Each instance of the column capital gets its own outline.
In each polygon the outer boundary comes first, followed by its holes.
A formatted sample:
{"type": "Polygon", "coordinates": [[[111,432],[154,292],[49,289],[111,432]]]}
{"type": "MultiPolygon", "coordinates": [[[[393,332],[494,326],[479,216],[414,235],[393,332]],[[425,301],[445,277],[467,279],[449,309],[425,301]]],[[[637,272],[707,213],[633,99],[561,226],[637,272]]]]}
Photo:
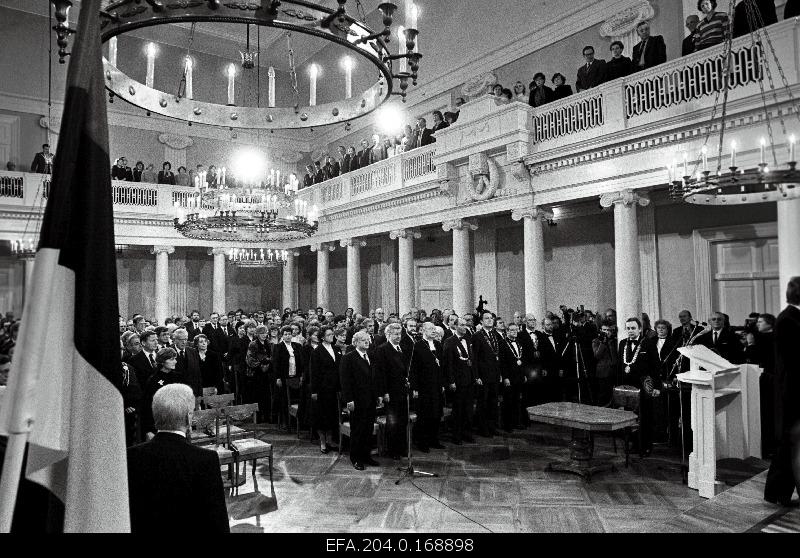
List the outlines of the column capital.
{"type": "Polygon", "coordinates": [[[442,229],[446,232],[453,230],[460,230],[464,229],[474,231],[478,229],[478,223],[473,219],[468,219],[465,218],[461,219],[456,219],[444,221],[442,225],[442,229]]]}
{"type": "Polygon", "coordinates": [[[317,252],[325,249],[326,247],[330,251],[334,251],[336,247],[334,243],[327,243],[323,242],[321,243],[311,244],[309,247],[311,252],[317,252]]]}
{"type": "Polygon", "coordinates": [[[366,241],[360,239],[355,237],[343,239],[339,243],[341,247],[349,247],[353,246],[360,247],[364,247],[367,245],[366,241]]]}
{"type": "Polygon", "coordinates": [[[637,192],[631,189],[624,189],[619,191],[603,194],[600,198],[600,203],[601,207],[607,208],[611,207],[615,204],[622,204],[627,207],[637,204],[643,207],[648,205],[650,202],[648,195],[644,192],[637,192]]]}
{"type": "Polygon", "coordinates": [[[553,212],[540,206],[532,206],[525,208],[518,208],[513,210],[511,214],[512,220],[519,221],[527,218],[535,220],[549,220],[554,218],[553,212]]]}
{"type": "Polygon", "coordinates": [[[421,238],[421,234],[418,230],[414,229],[398,229],[390,231],[389,236],[391,240],[395,240],[399,238],[410,238],[417,239],[421,238]]]}
{"type": "Polygon", "coordinates": [[[207,249],[207,253],[209,255],[226,255],[228,254],[230,250],[229,248],[221,247],[215,247],[207,249]]]}
{"type": "Polygon", "coordinates": [[[150,251],[151,254],[156,254],[162,253],[171,254],[175,252],[175,247],[171,246],[153,246],[150,251]]]}

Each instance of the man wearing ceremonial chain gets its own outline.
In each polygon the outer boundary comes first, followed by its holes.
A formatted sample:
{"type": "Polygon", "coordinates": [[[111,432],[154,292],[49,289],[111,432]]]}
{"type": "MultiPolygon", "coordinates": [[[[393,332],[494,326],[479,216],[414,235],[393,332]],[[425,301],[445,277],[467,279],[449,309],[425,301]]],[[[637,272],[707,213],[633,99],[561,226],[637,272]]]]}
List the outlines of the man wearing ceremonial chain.
{"type": "Polygon", "coordinates": [[[626,320],[625,327],[627,336],[619,342],[618,354],[621,355],[620,363],[621,371],[618,384],[634,386],[639,388],[639,394],[640,444],[639,451],[642,456],[648,456],[652,449],[653,398],[659,396],[659,391],[652,387],[660,384],[658,376],[658,361],[656,343],[642,337],[642,328],[640,320],[634,316],[626,320]]]}

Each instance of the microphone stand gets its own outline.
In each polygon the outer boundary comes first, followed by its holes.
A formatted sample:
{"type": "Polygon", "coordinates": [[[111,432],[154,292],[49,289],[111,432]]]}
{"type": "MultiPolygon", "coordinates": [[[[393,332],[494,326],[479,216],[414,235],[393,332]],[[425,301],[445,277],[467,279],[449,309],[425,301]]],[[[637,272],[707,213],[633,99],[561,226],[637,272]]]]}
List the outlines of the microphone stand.
{"type": "Polygon", "coordinates": [[[412,350],[407,371],[406,385],[407,391],[406,397],[407,407],[407,423],[406,428],[407,450],[407,459],[408,463],[406,467],[398,467],[397,470],[403,472],[394,485],[399,485],[405,478],[422,477],[436,477],[440,476],[436,473],[427,472],[415,469],[413,465],[410,407],[410,398],[411,394],[410,381],[410,370],[413,359],[416,342],[412,343],[412,350]]]}
{"type": "MultiPolygon", "coordinates": [[[[677,383],[679,398],[680,422],[681,446],[681,464],[682,484],[688,484],[688,466],[685,462],[685,426],[683,413],[682,392],[681,381],[677,378],[677,374],[680,373],[681,366],[679,364],[682,360],[684,356],[682,353],[673,366],[677,366],[677,370],[675,373],[677,383]]],[[[683,346],[686,347],[691,346],[696,339],[708,331],[706,328],[701,328],[701,330],[693,335],[683,346]]]]}

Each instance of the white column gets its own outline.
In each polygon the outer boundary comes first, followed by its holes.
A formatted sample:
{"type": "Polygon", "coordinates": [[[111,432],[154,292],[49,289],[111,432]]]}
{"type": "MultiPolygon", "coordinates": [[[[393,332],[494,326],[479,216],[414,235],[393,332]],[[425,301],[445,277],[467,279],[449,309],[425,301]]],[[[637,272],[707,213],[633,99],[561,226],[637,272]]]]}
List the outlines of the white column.
{"type": "Polygon", "coordinates": [[[780,308],[785,304],[784,295],[789,279],[793,276],[800,276],[800,198],[795,199],[777,201],[778,246],[779,262],[779,291],[781,295],[780,308]]]}
{"type": "Polygon", "coordinates": [[[316,306],[324,308],[326,311],[330,309],[329,298],[328,280],[329,270],[329,252],[335,249],[335,245],[329,245],[323,243],[311,246],[311,251],[317,251],[317,301],[316,306]]]}
{"type": "Polygon", "coordinates": [[[413,244],[414,240],[421,237],[421,233],[408,229],[399,229],[390,232],[390,239],[398,239],[398,311],[401,316],[411,310],[416,304],[415,300],[416,296],[415,283],[414,254],[413,244]]]}
{"type": "Polygon", "coordinates": [[[600,200],[600,205],[605,208],[614,206],[615,258],[615,288],[617,319],[619,335],[624,331],[625,320],[630,317],[641,318],[641,274],[638,235],[637,215],[636,211],[637,205],[646,206],[651,201],[645,195],[636,193],[628,188],[619,192],[604,194],[600,200]]]}
{"type": "Polygon", "coordinates": [[[170,246],[154,246],[150,252],[156,255],[155,284],[155,318],[159,323],[163,325],[164,321],[169,315],[169,288],[168,255],[174,253],[175,248],[170,246]]]}
{"type": "Polygon", "coordinates": [[[288,308],[297,309],[297,257],[299,253],[292,250],[288,250],[286,262],[283,270],[282,281],[283,293],[282,300],[283,308],[290,307],[288,308]]]}
{"type": "Polygon", "coordinates": [[[460,315],[473,311],[475,304],[473,293],[473,272],[471,263],[469,230],[477,230],[478,226],[475,222],[467,219],[455,219],[443,223],[442,227],[445,232],[452,230],[453,238],[452,272],[453,276],[453,310],[460,315]]]}
{"type": "Polygon", "coordinates": [[[221,314],[226,312],[226,297],[225,258],[227,250],[224,248],[218,247],[209,249],[208,254],[214,256],[213,270],[212,310],[221,314]]]}
{"type": "Polygon", "coordinates": [[[543,228],[545,220],[553,218],[553,213],[536,206],[529,208],[517,209],[512,212],[512,219],[516,221],[522,220],[524,228],[523,235],[525,312],[533,314],[540,322],[547,312],[546,303],[546,285],[544,247],[543,228]]]}
{"type": "Polygon", "coordinates": [[[360,248],[366,246],[366,242],[356,238],[348,238],[340,241],[340,247],[347,247],[347,306],[353,308],[355,314],[362,313],[361,302],[362,298],[361,279],[360,248]]]}

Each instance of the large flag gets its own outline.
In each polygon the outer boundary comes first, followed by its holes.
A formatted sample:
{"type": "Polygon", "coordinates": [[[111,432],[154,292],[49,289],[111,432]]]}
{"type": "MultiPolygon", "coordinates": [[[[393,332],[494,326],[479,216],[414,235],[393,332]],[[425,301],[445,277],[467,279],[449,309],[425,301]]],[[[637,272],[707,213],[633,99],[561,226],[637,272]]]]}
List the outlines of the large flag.
{"type": "Polygon", "coordinates": [[[118,333],[118,309],[111,184],[109,175],[108,130],[102,68],[99,18],[100,0],[83,0],[68,71],[66,95],[51,189],[42,225],[30,296],[26,296],[20,333],[8,385],[0,415],[0,434],[30,432],[26,477],[45,486],[65,503],[64,530],[68,532],[126,532],[130,530],[121,368],[118,333]]]}

